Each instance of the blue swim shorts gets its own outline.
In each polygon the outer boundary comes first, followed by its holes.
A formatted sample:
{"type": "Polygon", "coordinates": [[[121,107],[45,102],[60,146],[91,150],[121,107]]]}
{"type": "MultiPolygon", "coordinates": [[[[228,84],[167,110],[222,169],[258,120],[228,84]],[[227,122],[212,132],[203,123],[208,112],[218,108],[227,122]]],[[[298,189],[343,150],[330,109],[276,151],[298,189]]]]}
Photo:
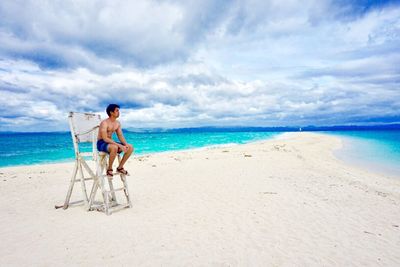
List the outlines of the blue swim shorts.
{"type": "MultiPolygon", "coordinates": [[[[110,145],[102,139],[101,139],[97,141],[97,147],[98,151],[109,153],[108,149],[108,145],[110,145]]],[[[123,151],[118,151],[118,153],[120,153],[123,151]]],[[[118,142],[118,143],[122,145],[122,143],[118,142]]]]}

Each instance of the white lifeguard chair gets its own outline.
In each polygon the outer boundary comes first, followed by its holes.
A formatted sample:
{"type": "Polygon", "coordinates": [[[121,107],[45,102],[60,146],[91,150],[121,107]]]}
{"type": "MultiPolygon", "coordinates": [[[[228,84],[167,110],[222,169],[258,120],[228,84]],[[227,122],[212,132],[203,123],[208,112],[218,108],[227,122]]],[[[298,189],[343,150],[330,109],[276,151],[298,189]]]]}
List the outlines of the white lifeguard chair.
{"type": "MultiPolygon", "coordinates": [[[[102,211],[109,215],[113,212],[126,208],[132,207],[131,203],[125,174],[117,172],[112,175],[119,175],[122,182],[122,187],[114,189],[113,179],[108,179],[104,171],[108,169],[108,153],[102,152],[98,152],[96,145],[99,126],[101,119],[100,115],[89,113],[69,112],[69,122],[75,153],[75,164],[69,187],[64,204],[56,207],[66,209],[72,205],[78,205],[83,203],[86,210],[95,210],[102,211]],[[71,202],[71,197],[74,186],[76,182],[80,182],[82,192],[83,200],[71,202]],[[88,142],[92,144],[92,152],[81,152],[78,144],[88,142]],[[115,192],[123,191],[126,198],[126,203],[122,204],[118,204],[115,192]],[[97,189],[100,189],[102,194],[102,201],[95,201],[97,189]],[[87,194],[87,182],[91,180],[93,181],[90,195],[87,194]],[[86,160],[93,160],[95,171],[92,170],[86,160]],[[108,182],[108,188],[106,187],[105,178],[108,182]],[[88,176],[85,178],[84,169],[88,176]]],[[[118,163],[122,159],[118,153],[118,163]]]]}

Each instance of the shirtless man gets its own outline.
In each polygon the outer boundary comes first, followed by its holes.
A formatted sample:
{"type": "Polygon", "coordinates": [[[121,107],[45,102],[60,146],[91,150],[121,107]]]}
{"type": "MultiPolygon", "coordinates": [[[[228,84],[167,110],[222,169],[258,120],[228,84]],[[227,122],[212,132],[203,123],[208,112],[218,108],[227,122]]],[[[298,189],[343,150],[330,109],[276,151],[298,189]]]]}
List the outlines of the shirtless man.
{"type": "Polygon", "coordinates": [[[103,120],[100,124],[98,136],[97,147],[98,150],[104,152],[109,153],[109,162],[107,171],[107,175],[111,180],[113,176],[113,171],[112,166],[118,152],[119,153],[124,152],[124,155],[119,165],[116,169],[118,173],[129,175],[127,171],[123,167],[125,163],[132,154],[134,149],[132,145],[127,143],[123,135],[123,134],[120,122],[117,119],[121,113],[119,111],[120,107],[115,104],[111,104],[107,107],[106,111],[109,117],[108,119],[103,120]],[[112,139],[112,135],[115,131],[120,142],[116,142],[112,139]]]}

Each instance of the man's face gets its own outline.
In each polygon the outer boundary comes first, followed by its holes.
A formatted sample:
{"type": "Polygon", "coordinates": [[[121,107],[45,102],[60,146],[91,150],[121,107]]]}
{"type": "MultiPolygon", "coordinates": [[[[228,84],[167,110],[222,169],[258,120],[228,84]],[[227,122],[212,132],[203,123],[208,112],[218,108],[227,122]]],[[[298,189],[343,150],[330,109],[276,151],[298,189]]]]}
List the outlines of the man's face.
{"type": "Polygon", "coordinates": [[[120,114],[119,109],[120,108],[114,108],[116,109],[112,112],[111,112],[114,117],[117,118],[118,118],[120,114]]]}

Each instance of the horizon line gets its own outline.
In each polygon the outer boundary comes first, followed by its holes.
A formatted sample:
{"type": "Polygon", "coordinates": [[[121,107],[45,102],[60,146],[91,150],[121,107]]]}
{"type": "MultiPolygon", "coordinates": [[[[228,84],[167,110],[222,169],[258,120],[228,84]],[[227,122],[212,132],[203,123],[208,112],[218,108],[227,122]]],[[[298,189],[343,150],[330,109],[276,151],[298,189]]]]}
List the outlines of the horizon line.
{"type": "MultiPolygon", "coordinates": [[[[400,123],[394,123],[390,124],[384,124],[362,125],[343,125],[319,126],[312,125],[302,126],[210,126],[188,127],[169,128],[157,127],[142,127],[144,128],[136,127],[127,127],[122,131],[142,133],[146,132],[148,133],[155,132],[153,133],[162,132],[177,132],[185,130],[228,130],[242,130],[247,129],[260,130],[269,131],[267,130],[275,131],[279,130],[298,131],[318,131],[341,130],[363,130],[367,129],[394,130],[400,130],[400,123]]],[[[11,133],[65,133],[70,132],[69,130],[49,131],[2,131],[0,129],[0,134],[11,133]]]]}

